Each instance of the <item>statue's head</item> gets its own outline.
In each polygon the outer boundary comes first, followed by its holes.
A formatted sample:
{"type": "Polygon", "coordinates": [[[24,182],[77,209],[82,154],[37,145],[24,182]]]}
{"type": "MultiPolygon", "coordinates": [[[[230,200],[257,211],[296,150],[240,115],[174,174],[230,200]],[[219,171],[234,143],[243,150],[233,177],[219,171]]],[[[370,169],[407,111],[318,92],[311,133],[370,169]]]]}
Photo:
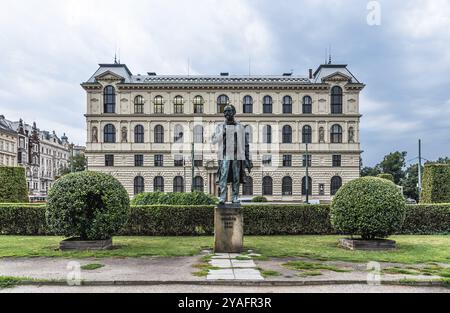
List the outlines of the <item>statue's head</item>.
{"type": "Polygon", "coordinates": [[[234,106],[232,105],[227,105],[224,109],[224,114],[225,118],[229,121],[233,121],[236,114],[236,110],[234,106]]]}

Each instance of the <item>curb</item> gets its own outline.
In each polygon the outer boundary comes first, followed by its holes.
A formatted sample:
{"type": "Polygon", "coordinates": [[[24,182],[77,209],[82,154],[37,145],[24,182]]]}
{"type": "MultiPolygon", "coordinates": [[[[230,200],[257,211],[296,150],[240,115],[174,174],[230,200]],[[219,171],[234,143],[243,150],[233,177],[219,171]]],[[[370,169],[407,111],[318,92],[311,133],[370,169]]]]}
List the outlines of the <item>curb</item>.
{"type": "MultiPolygon", "coordinates": [[[[368,285],[367,281],[355,280],[329,280],[327,281],[245,281],[82,281],[80,286],[146,286],[173,285],[185,285],[208,286],[263,287],[281,287],[316,286],[343,285],[368,285]]],[[[450,288],[450,284],[439,281],[413,281],[409,282],[397,281],[382,281],[379,285],[390,286],[400,286],[423,287],[441,287],[450,288]]],[[[69,286],[66,281],[22,281],[17,283],[17,286],[69,286]]]]}

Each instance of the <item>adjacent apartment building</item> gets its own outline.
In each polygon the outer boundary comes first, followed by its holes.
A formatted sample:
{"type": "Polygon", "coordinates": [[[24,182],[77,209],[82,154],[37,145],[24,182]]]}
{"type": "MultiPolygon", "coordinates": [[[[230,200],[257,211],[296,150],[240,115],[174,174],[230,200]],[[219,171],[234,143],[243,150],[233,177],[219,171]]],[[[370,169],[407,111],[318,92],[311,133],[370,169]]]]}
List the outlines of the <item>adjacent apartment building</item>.
{"type": "Polygon", "coordinates": [[[0,166],[8,166],[12,167],[17,166],[17,148],[18,134],[14,129],[9,121],[5,119],[4,115],[0,115],[0,166]]]}
{"type": "Polygon", "coordinates": [[[38,129],[35,122],[31,125],[25,123],[21,120],[17,122],[13,122],[6,120],[4,116],[0,116],[0,166],[23,166],[26,170],[26,178],[30,196],[45,197],[53,183],[60,174],[61,170],[68,167],[71,150],[67,136],[63,135],[60,139],[53,130],[53,132],[38,129]]]}
{"type": "Polygon", "coordinates": [[[211,135],[216,125],[224,120],[222,112],[227,103],[236,106],[238,120],[247,126],[247,135],[251,143],[251,155],[255,166],[241,192],[244,199],[264,194],[270,201],[304,201],[308,193],[309,199],[326,202],[330,201],[342,184],[359,177],[361,149],[359,132],[361,115],[359,111],[360,93],[365,86],[349,70],[347,65],[331,64],[320,65],[316,71],[309,70],[308,76],[297,76],[289,73],[277,76],[236,76],[223,73],[219,75],[183,76],[159,75],[152,73],[134,75],[125,64],[100,64],[99,69],[82,85],[87,95],[86,117],[87,127],[87,147],[88,169],[113,174],[125,187],[131,196],[144,191],[182,192],[194,189],[217,195],[216,173],[218,166],[216,148],[211,143],[211,135]]]}

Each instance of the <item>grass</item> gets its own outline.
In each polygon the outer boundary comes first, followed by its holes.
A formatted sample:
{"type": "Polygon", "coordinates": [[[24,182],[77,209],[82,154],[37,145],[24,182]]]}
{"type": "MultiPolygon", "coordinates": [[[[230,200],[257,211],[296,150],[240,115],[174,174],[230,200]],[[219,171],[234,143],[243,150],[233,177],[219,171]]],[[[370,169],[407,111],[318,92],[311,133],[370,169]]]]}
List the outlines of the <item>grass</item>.
{"type": "Polygon", "coordinates": [[[51,282],[52,280],[39,279],[35,279],[26,277],[18,277],[4,276],[0,276],[0,289],[12,288],[15,287],[24,282],[38,282],[36,283],[43,282],[41,283],[47,282],[51,282]]]}
{"type": "Polygon", "coordinates": [[[257,268],[261,273],[261,275],[265,278],[272,277],[276,277],[281,276],[281,273],[277,271],[273,270],[265,270],[261,268],[257,268]]]}
{"type": "MultiPolygon", "coordinates": [[[[359,251],[350,251],[338,247],[338,241],[342,236],[248,236],[244,238],[246,248],[262,255],[253,259],[262,261],[269,258],[286,257],[304,257],[322,261],[333,261],[366,262],[373,261],[412,264],[436,262],[441,263],[450,263],[450,236],[395,236],[390,238],[397,241],[397,250],[381,252],[359,251]]],[[[83,258],[130,257],[157,256],[167,257],[199,255],[205,247],[213,248],[214,237],[114,237],[115,249],[106,251],[60,252],[58,248],[61,237],[38,237],[0,236],[0,258],[9,257],[50,257],[83,258]]]]}
{"type": "Polygon", "coordinates": [[[446,268],[436,265],[432,265],[427,267],[419,268],[414,267],[402,268],[398,267],[388,268],[384,269],[383,272],[389,274],[399,274],[415,276],[438,276],[446,279],[450,278],[450,268],[446,268]]]}
{"type": "MultiPolygon", "coordinates": [[[[282,266],[287,268],[292,269],[299,271],[301,271],[301,274],[310,272],[308,273],[310,274],[314,272],[317,273],[317,271],[325,270],[337,272],[348,272],[348,270],[337,267],[332,265],[328,265],[320,263],[313,262],[297,261],[293,261],[282,264],[282,266]]],[[[310,276],[319,276],[317,275],[307,275],[310,276]]]]}
{"type": "Polygon", "coordinates": [[[198,277],[204,277],[208,276],[210,270],[219,270],[220,268],[209,265],[211,264],[205,263],[199,263],[201,264],[196,264],[192,266],[200,270],[191,274],[198,277]]]}
{"type": "Polygon", "coordinates": [[[312,270],[308,270],[310,271],[303,271],[297,275],[300,277],[304,277],[319,276],[323,275],[321,271],[315,270],[316,271],[312,270]]]}
{"type": "Polygon", "coordinates": [[[81,266],[82,271],[83,270],[87,270],[90,271],[102,268],[103,267],[105,266],[102,264],[94,263],[90,263],[92,264],[89,264],[81,266]]]}

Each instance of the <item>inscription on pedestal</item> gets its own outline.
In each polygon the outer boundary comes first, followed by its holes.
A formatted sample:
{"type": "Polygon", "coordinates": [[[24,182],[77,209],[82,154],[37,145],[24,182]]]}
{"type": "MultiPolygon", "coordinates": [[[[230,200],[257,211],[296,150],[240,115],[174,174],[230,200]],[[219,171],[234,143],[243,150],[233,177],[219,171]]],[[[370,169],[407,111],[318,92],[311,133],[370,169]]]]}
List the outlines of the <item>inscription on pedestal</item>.
{"type": "Polygon", "coordinates": [[[215,253],[241,253],[243,246],[243,216],[240,207],[233,206],[233,207],[222,206],[215,209],[215,253]]]}

